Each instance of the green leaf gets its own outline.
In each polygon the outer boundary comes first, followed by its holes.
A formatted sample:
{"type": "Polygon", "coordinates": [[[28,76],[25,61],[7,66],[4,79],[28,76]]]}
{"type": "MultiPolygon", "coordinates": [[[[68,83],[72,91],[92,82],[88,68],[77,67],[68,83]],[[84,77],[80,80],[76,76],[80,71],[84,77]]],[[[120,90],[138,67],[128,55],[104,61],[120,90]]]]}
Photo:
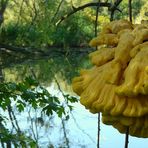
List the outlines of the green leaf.
{"type": "Polygon", "coordinates": [[[60,102],[59,98],[54,96],[53,99],[56,103],[60,104],[60,102]]]}
{"type": "Polygon", "coordinates": [[[36,101],[31,101],[32,106],[35,110],[37,107],[38,106],[36,101]]]}
{"type": "Polygon", "coordinates": [[[47,115],[49,116],[53,114],[53,112],[51,108],[47,108],[46,112],[46,116],[47,115]]]}
{"type": "Polygon", "coordinates": [[[78,102],[78,99],[77,98],[72,96],[68,96],[67,99],[69,102],[73,103],[78,102]]]}
{"type": "Polygon", "coordinates": [[[24,82],[25,82],[26,85],[27,83],[31,86],[38,86],[39,85],[38,81],[34,79],[30,76],[28,77],[26,77],[24,82]]]}
{"type": "Polygon", "coordinates": [[[65,115],[65,110],[63,106],[59,107],[59,108],[57,112],[58,116],[61,118],[64,113],[65,115]]]}
{"type": "Polygon", "coordinates": [[[8,86],[8,89],[12,91],[12,92],[16,90],[17,86],[15,83],[8,83],[7,88],[8,86]]]}
{"type": "Polygon", "coordinates": [[[18,111],[20,112],[24,111],[24,107],[23,104],[17,104],[18,111]]]}
{"type": "Polygon", "coordinates": [[[29,88],[27,86],[22,83],[19,83],[17,86],[17,90],[21,92],[23,92],[27,90],[29,88]]]}
{"type": "Polygon", "coordinates": [[[71,112],[73,110],[73,106],[69,105],[68,106],[71,112]]]}
{"type": "Polygon", "coordinates": [[[29,142],[29,144],[30,148],[34,148],[38,146],[37,145],[34,141],[33,141],[29,142]]]}

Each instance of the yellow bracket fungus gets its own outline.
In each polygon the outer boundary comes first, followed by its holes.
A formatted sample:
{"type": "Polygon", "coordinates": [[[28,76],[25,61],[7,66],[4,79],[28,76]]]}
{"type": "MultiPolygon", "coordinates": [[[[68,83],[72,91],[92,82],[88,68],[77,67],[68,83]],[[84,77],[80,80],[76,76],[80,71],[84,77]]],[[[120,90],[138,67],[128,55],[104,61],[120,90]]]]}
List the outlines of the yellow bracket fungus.
{"type": "Polygon", "coordinates": [[[102,119],[103,123],[111,125],[116,128],[120,133],[125,133],[128,126],[129,128],[129,134],[133,136],[140,137],[148,138],[148,28],[147,24],[137,24],[139,25],[132,24],[128,21],[124,20],[120,20],[118,21],[114,21],[104,26],[99,36],[95,38],[90,41],[89,45],[95,47],[96,45],[98,49],[94,52],[90,53],[89,56],[91,61],[94,66],[90,69],[81,71],[79,76],[73,79],[72,85],[74,90],[80,97],[80,101],[90,112],[95,113],[102,112],[102,119]]]}

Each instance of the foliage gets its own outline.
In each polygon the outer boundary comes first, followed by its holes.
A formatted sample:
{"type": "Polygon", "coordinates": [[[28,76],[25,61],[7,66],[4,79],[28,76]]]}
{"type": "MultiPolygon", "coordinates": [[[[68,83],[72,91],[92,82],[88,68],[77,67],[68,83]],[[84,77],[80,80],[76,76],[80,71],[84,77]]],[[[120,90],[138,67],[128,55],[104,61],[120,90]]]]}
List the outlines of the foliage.
{"type": "MultiPolygon", "coordinates": [[[[129,17],[128,10],[129,12],[128,8],[129,10],[128,5],[128,1],[126,0],[127,1],[122,1],[119,7],[119,10],[120,8],[121,12],[115,13],[115,19],[127,19],[129,17]]],[[[141,9],[145,2],[146,4],[146,1],[144,0],[139,0],[141,1],[137,0],[133,0],[135,1],[132,1],[132,16],[135,22],[138,15],[139,14],[141,9]]]]}
{"type": "MultiPolygon", "coordinates": [[[[48,48],[48,46],[56,45],[57,46],[74,46],[87,45],[88,41],[94,36],[94,26],[96,11],[95,7],[91,7],[84,10],[76,13],[63,22],[58,26],[55,25],[59,20],[69,12],[73,11],[73,7],[78,7],[82,5],[93,1],[88,0],[84,0],[82,1],[74,0],[72,4],[71,1],[62,1],[60,6],[60,2],[56,0],[52,1],[47,0],[47,1],[38,0],[34,1],[35,0],[27,1],[19,1],[17,2],[13,0],[8,2],[4,16],[4,22],[0,32],[1,32],[0,36],[4,38],[0,38],[0,43],[13,44],[19,46],[24,46],[41,47],[48,48]]],[[[122,1],[118,8],[123,12],[118,12],[116,11],[115,15],[115,19],[128,18],[128,1],[122,1]]],[[[99,13],[99,28],[100,30],[104,20],[109,22],[109,17],[110,13],[107,8],[100,8],[99,13]]],[[[136,0],[132,2],[133,13],[133,17],[135,20],[146,0],[140,1],[136,0]]],[[[108,1],[111,2],[113,1],[108,1]]]]}
{"type": "Polygon", "coordinates": [[[147,13],[148,7],[148,2],[147,2],[141,7],[140,14],[139,12],[137,19],[136,17],[136,21],[140,22],[142,17],[143,20],[147,20],[148,18],[148,11],[147,13]]]}
{"type": "Polygon", "coordinates": [[[9,130],[4,127],[2,129],[1,127],[0,136],[0,141],[2,144],[3,146],[4,142],[7,146],[7,147],[11,147],[11,143],[12,144],[16,147],[21,147],[19,146],[25,147],[29,146],[29,147],[33,148],[37,146],[36,142],[30,137],[25,135],[24,133],[20,133],[19,135],[14,133],[14,134],[9,131],[9,130]]]}
{"type": "MultiPolygon", "coordinates": [[[[11,111],[11,105],[12,107],[15,102],[15,106],[19,112],[25,111],[24,110],[26,106],[30,106],[36,110],[36,109],[41,108],[41,112],[44,112],[47,116],[51,116],[54,112],[59,116],[57,117],[68,119],[69,117],[69,113],[73,108],[71,104],[78,101],[75,97],[63,93],[64,101],[63,101],[59,98],[50,94],[47,89],[40,85],[39,82],[31,77],[27,77],[24,81],[17,84],[12,82],[4,83],[0,83],[0,99],[1,97],[0,104],[0,108],[1,108],[5,111],[11,111]]],[[[19,145],[23,146],[25,144],[30,145],[34,145],[35,141],[32,140],[28,141],[30,138],[26,136],[22,132],[18,131],[18,133],[11,133],[4,127],[2,123],[2,122],[6,122],[6,119],[4,117],[0,116],[1,121],[0,122],[1,126],[3,126],[3,127],[1,131],[0,132],[0,138],[2,143],[6,143],[8,141],[12,142],[15,145],[19,145]]]]}
{"type": "Polygon", "coordinates": [[[69,3],[65,2],[66,5],[61,5],[62,9],[60,9],[60,16],[59,13],[54,18],[55,12],[59,4],[58,1],[47,1],[45,2],[38,0],[36,2],[32,2],[34,1],[28,3],[24,2],[18,2],[17,4],[12,1],[7,7],[7,10],[5,14],[5,22],[2,27],[1,33],[2,39],[1,37],[1,42],[4,42],[8,44],[14,44],[18,46],[24,46],[43,47],[47,47],[52,45],[61,46],[65,46],[65,44],[70,45],[80,45],[81,43],[85,43],[88,41],[88,37],[91,36],[90,30],[92,25],[91,24],[88,28],[89,23],[89,19],[85,19],[86,17],[83,13],[77,14],[70,18],[61,25],[57,27],[56,22],[66,11],[71,9],[70,8],[69,3]],[[24,13],[21,12],[24,11],[24,13]]]}
{"type": "MultiPolygon", "coordinates": [[[[61,117],[64,115],[66,115],[66,113],[64,109],[65,108],[64,104],[61,104],[61,102],[58,97],[54,96],[51,95],[44,87],[40,86],[38,82],[30,77],[28,77],[22,82],[17,84],[15,83],[10,82],[6,83],[0,83],[0,96],[1,98],[0,103],[0,107],[4,110],[6,110],[8,106],[12,106],[11,105],[14,100],[17,108],[20,112],[23,111],[27,104],[29,104],[35,109],[39,108],[37,107],[42,107],[42,111],[46,113],[48,115],[52,115],[54,111],[55,112],[56,112],[59,117],[61,117]]],[[[73,97],[68,95],[64,95],[67,105],[70,103],[68,102],[74,103],[72,102],[77,102],[77,99],[73,97]]],[[[71,106],[69,109],[71,110],[71,106]]]]}
{"type": "Polygon", "coordinates": [[[6,57],[3,58],[8,60],[3,62],[3,64],[7,66],[3,70],[3,72],[5,76],[5,81],[10,82],[10,81],[14,82],[18,82],[23,81],[24,77],[28,77],[31,73],[30,73],[32,68],[36,76],[37,80],[45,86],[49,86],[50,83],[54,81],[54,76],[56,75],[58,79],[62,80],[67,83],[70,84],[72,79],[75,75],[78,75],[80,68],[87,68],[91,65],[88,59],[88,53],[92,50],[88,49],[82,48],[81,47],[81,52],[79,52],[80,49],[74,48],[68,49],[70,48],[64,49],[59,49],[55,48],[51,50],[56,51],[51,53],[49,57],[42,57],[38,59],[34,60],[27,56],[24,62],[24,59],[21,60],[21,56],[19,55],[18,54],[18,58],[20,58],[15,60],[19,61],[19,64],[14,65],[15,63],[14,56],[10,57],[10,55],[6,57]]]}

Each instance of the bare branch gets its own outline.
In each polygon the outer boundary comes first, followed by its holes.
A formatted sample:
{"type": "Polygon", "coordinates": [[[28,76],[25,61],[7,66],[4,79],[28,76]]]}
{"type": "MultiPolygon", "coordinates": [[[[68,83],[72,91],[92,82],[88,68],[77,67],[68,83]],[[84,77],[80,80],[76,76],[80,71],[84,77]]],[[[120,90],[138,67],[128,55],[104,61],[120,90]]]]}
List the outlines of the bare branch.
{"type": "MultiPolygon", "coordinates": [[[[31,112],[31,108],[28,110],[28,115],[29,115],[30,123],[31,123],[30,129],[31,129],[35,141],[36,141],[37,144],[37,147],[38,147],[38,131],[37,131],[36,127],[35,127],[35,130],[34,129],[33,121],[31,116],[31,113],[30,113],[31,112]],[[36,130],[36,131],[35,131],[36,130]]],[[[35,126],[37,126],[35,122],[35,126]]]]}
{"type": "MultiPolygon", "coordinates": [[[[98,130],[97,137],[97,148],[100,148],[100,113],[98,113],[98,127],[97,132],[98,130]]],[[[100,6],[101,5],[99,5],[98,5],[96,10],[96,14],[95,27],[95,38],[97,36],[98,28],[98,15],[100,6]]],[[[98,0],[98,3],[100,4],[101,2],[101,0],[98,0]]],[[[97,51],[97,46],[96,49],[97,51]]]]}
{"type": "MultiPolygon", "coordinates": [[[[98,19],[99,7],[101,6],[98,5],[96,10],[96,14],[95,27],[95,38],[97,35],[97,31],[98,23],[98,19]]],[[[98,0],[99,5],[100,4],[100,0],[98,0]]]]}
{"type": "Polygon", "coordinates": [[[129,127],[127,127],[125,138],[125,148],[128,148],[129,138],[129,127]]]}
{"type": "Polygon", "coordinates": [[[16,131],[19,136],[21,133],[20,126],[19,128],[18,122],[15,116],[11,106],[9,104],[8,107],[8,114],[11,121],[12,126],[16,131]]]}
{"type": "Polygon", "coordinates": [[[83,10],[88,7],[92,7],[97,6],[102,7],[106,7],[110,8],[111,6],[111,4],[110,3],[102,2],[99,3],[97,2],[93,3],[88,3],[79,7],[73,9],[73,11],[72,11],[66,15],[61,18],[56,24],[57,25],[59,25],[62,21],[66,19],[75,13],[79,11],[83,10]]]}
{"type": "Polygon", "coordinates": [[[71,111],[71,116],[75,124],[80,131],[84,134],[95,144],[96,143],[93,137],[90,136],[92,135],[90,135],[84,130],[82,128],[77,121],[72,112],[71,111]]]}
{"type": "Polygon", "coordinates": [[[65,121],[61,118],[62,125],[64,137],[65,139],[65,143],[67,147],[68,148],[70,148],[69,141],[68,137],[67,136],[65,124],[65,121]]]}
{"type": "Polygon", "coordinates": [[[117,10],[121,12],[118,8],[117,8],[122,1],[123,0],[116,0],[114,4],[111,6],[109,10],[111,11],[110,20],[111,21],[113,21],[113,17],[114,17],[115,10],[117,10]]]}
{"type": "Polygon", "coordinates": [[[128,2],[129,8],[129,21],[132,22],[132,0],[129,0],[129,4],[128,2]]]}

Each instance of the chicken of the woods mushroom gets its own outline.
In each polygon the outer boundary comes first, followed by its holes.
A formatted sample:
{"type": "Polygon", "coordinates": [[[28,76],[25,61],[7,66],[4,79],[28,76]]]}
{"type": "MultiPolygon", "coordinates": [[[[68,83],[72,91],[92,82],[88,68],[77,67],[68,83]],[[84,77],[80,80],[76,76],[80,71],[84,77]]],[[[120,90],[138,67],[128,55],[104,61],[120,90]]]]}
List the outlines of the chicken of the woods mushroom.
{"type": "Polygon", "coordinates": [[[98,37],[95,38],[90,41],[89,45],[93,47],[97,47],[97,50],[89,54],[90,60],[94,66],[90,69],[84,69],[80,71],[80,76],[74,78],[72,83],[73,89],[80,97],[80,101],[90,112],[95,113],[102,112],[102,120],[104,124],[111,125],[116,128],[120,133],[125,133],[128,126],[129,130],[129,134],[133,136],[140,137],[148,138],[148,23],[140,24],[133,24],[126,20],[119,20],[117,21],[113,21],[105,25],[104,26],[98,37]]]}

